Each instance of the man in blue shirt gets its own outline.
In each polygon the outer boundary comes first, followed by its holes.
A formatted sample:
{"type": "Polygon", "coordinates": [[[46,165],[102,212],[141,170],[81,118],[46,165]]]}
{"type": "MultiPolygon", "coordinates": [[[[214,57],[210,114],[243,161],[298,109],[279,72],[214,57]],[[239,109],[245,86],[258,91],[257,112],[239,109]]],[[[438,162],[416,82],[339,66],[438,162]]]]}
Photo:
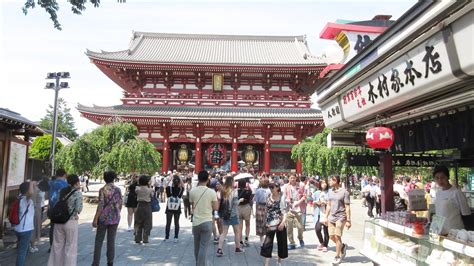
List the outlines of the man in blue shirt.
{"type": "MultiPolygon", "coordinates": [[[[49,200],[48,213],[51,211],[54,206],[59,200],[60,191],[64,188],[68,186],[68,184],[66,178],[66,172],[65,170],[60,168],[61,169],[56,170],[56,172],[55,179],[51,181],[49,192],[49,200]]],[[[50,224],[50,230],[49,235],[50,247],[51,247],[53,240],[54,225],[51,221],[50,224]]]]}

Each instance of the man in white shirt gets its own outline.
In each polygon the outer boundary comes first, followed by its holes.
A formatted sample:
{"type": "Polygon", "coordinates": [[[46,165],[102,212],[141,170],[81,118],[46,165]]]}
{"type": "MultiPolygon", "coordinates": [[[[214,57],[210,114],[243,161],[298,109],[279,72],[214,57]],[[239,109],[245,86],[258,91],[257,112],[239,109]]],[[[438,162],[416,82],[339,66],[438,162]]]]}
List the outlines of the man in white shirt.
{"type": "Polygon", "coordinates": [[[302,216],[301,205],[306,201],[306,195],[301,195],[299,189],[300,191],[300,185],[295,175],[293,173],[289,178],[289,182],[286,186],[284,192],[287,205],[289,209],[287,213],[287,231],[289,243],[288,245],[288,249],[291,250],[296,248],[295,242],[293,234],[293,229],[296,225],[298,232],[298,236],[300,247],[304,247],[303,234],[304,230],[304,226],[302,223],[302,216]]]}
{"type": "Polygon", "coordinates": [[[471,210],[467,202],[466,196],[464,194],[461,190],[451,185],[449,181],[449,171],[447,167],[442,165],[434,166],[433,176],[436,183],[440,188],[437,192],[435,206],[437,216],[441,216],[445,218],[445,221],[441,232],[442,236],[448,234],[450,229],[464,229],[464,224],[461,217],[471,215],[471,210]]]}

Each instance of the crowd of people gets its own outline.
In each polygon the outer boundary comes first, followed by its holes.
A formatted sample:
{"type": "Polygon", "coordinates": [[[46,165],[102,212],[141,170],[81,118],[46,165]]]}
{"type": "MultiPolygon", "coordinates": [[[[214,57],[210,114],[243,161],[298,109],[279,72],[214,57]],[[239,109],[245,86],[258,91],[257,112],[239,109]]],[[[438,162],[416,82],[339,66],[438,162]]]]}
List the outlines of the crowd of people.
{"type": "MultiPolygon", "coordinates": [[[[95,244],[92,265],[100,265],[101,249],[106,235],[107,245],[106,249],[107,265],[113,265],[115,254],[115,240],[121,217],[122,206],[127,207],[127,223],[129,231],[133,231],[135,243],[142,246],[148,243],[153,224],[153,201],[159,201],[165,204],[166,223],[164,241],[170,241],[171,226],[174,226],[173,242],[178,242],[182,209],[184,209],[185,219],[192,221],[195,251],[196,265],[206,265],[206,255],[210,243],[214,241],[217,257],[224,256],[224,244],[231,226],[234,234],[235,253],[244,253],[249,244],[251,226],[255,226],[257,234],[260,238],[261,254],[265,259],[265,265],[269,265],[269,260],[272,256],[273,244],[276,235],[278,250],[278,262],[288,257],[288,251],[296,248],[293,232],[296,228],[299,247],[304,248],[303,232],[306,225],[306,210],[309,205],[313,210],[313,226],[320,243],[317,250],[326,253],[330,239],[334,242],[337,249],[335,261],[339,262],[345,255],[346,245],[342,243],[341,237],[344,226],[350,228],[350,213],[348,192],[340,186],[340,179],[337,175],[326,180],[313,177],[309,178],[292,174],[288,176],[262,175],[240,178],[234,173],[201,171],[197,176],[169,173],[165,175],[146,176],[130,175],[125,185],[125,194],[114,182],[119,179],[114,171],[108,171],[103,174],[104,186],[98,191],[98,203],[92,224],[96,231],[95,244]]],[[[57,169],[55,177],[51,180],[42,179],[23,183],[20,187],[18,210],[19,222],[14,228],[18,237],[17,265],[24,265],[27,253],[39,251],[36,246],[41,235],[42,214],[44,208],[48,208],[47,214],[51,221],[50,232],[50,245],[48,265],[77,265],[78,219],[83,207],[82,194],[84,187],[81,183],[82,178],[74,174],[68,174],[62,169],[57,169]],[[44,205],[48,198],[48,206],[44,205]]]]}

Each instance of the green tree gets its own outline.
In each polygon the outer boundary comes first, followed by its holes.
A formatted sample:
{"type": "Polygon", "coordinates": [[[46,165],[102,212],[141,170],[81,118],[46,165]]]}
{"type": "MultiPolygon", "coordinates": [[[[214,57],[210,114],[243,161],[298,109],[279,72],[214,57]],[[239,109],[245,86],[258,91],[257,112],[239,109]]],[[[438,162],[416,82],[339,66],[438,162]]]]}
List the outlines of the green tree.
{"type": "Polygon", "coordinates": [[[161,158],[160,153],[156,151],[155,146],[146,140],[142,139],[129,139],[128,141],[116,143],[110,152],[106,157],[107,166],[119,172],[131,173],[131,172],[135,173],[152,174],[161,166],[161,158]]]}
{"type": "MultiPolygon", "coordinates": [[[[62,26],[59,22],[57,13],[59,9],[59,5],[56,0],[26,0],[24,5],[22,9],[24,14],[27,15],[28,11],[36,7],[37,5],[44,9],[50,16],[50,18],[54,24],[54,27],[59,30],[62,30],[62,26]]],[[[70,0],[68,1],[71,6],[71,10],[74,14],[81,15],[86,8],[86,5],[89,1],[94,7],[99,7],[100,3],[100,0],[70,0]]],[[[116,0],[120,3],[126,2],[126,0],[116,0]]]]}
{"type": "Polygon", "coordinates": [[[72,144],[61,150],[57,155],[56,166],[65,168],[68,172],[81,174],[87,172],[91,173],[95,176],[100,176],[102,172],[111,169],[120,172],[130,173],[131,172],[150,174],[159,169],[161,158],[159,153],[151,143],[143,139],[137,139],[138,131],[136,127],[130,123],[115,123],[101,126],[91,132],[80,137],[72,144]]]}
{"type": "Polygon", "coordinates": [[[342,176],[353,173],[363,173],[372,175],[377,173],[377,167],[348,167],[346,156],[347,152],[356,152],[361,149],[354,148],[336,147],[329,149],[327,146],[327,137],[330,132],[330,129],[326,128],[321,133],[315,135],[315,136],[306,138],[302,143],[294,146],[292,150],[292,158],[295,160],[299,158],[302,161],[303,171],[308,174],[315,174],[326,177],[335,174],[339,174],[342,176]]]}
{"type": "MultiPolygon", "coordinates": [[[[64,99],[60,98],[58,100],[58,123],[57,128],[58,132],[64,133],[70,140],[75,140],[78,135],[76,131],[75,126],[74,120],[71,114],[71,109],[67,105],[64,99]]],[[[40,120],[40,126],[44,129],[52,131],[53,123],[54,111],[54,107],[50,104],[46,111],[46,115],[40,120]]]]}
{"type": "MultiPolygon", "coordinates": [[[[52,140],[52,135],[48,134],[41,136],[35,138],[29,150],[29,157],[35,159],[43,161],[47,161],[50,157],[52,140]]],[[[60,151],[63,147],[63,146],[59,140],[57,138],[56,143],[56,151],[60,151]]]]}

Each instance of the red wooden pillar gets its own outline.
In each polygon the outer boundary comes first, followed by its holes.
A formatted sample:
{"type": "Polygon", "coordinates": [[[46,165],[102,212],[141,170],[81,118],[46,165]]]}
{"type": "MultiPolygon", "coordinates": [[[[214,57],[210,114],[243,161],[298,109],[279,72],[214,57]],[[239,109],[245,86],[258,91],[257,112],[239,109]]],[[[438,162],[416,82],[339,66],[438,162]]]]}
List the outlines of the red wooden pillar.
{"type": "Polygon", "coordinates": [[[165,174],[168,172],[169,168],[169,141],[167,136],[164,140],[163,151],[162,169],[162,173],[165,174]]]}
{"type": "Polygon", "coordinates": [[[302,163],[300,159],[299,158],[296,162],[296,173],[301,174],[302,172],[302,163]]]}
{"type": "Polygon", "coordinates": [[[201,141],[199,137],[197,139],[196,137],[195,150],[195,173],[200,173],[198,172],[202,170],[202,154],[201,141]]]}
{"type": "Polygon", "coordinates": [[[270,145],[268,140],[265,140],[264,148],[264,152],[263,171],[266,173],[270,173],[270,145]]]}
{"type": "Polygon", "coordinates": [[[392,154],[385,152],[380,154],[380,161],[381,193],[381,209],[382,213],[389,211],[393,211],[394,208],[393,189],[394,180],[393,175],[392,154]]]}
{"type": "Polygon", "coordinates": [[[238,170],[238,147],[237,138],[233,138],[232,146],[231,161],[231,171],[233,172],[237,172],[238,170]]]}

